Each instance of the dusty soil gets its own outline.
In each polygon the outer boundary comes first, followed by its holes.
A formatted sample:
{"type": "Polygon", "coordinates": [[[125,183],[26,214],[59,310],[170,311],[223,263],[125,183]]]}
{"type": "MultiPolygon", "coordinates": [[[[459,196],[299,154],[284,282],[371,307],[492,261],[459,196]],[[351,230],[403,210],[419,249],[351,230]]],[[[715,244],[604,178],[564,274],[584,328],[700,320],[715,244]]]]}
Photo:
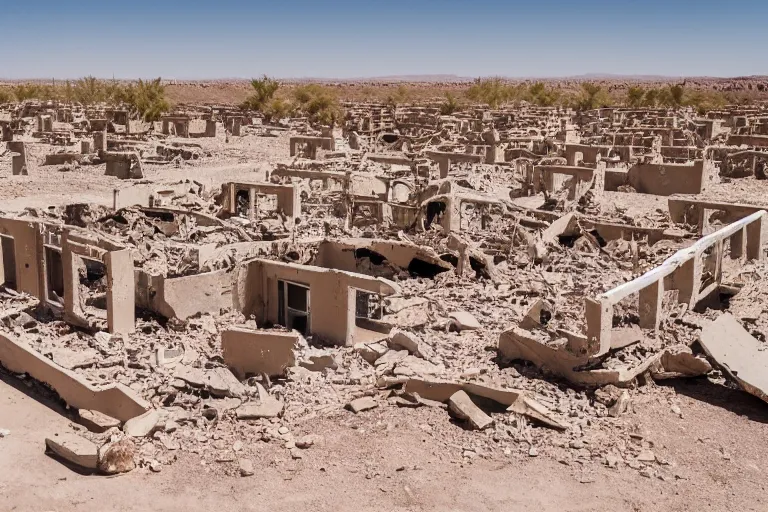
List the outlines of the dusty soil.
{"type": "Polygon", "coordinates": [[[4,374],[0,386],[0,419],[11,434],[0,440],[0,510],[21,512],[46,510],[119,511],[215,509],[288,511],[303,508],[314,510],[410,510],[675,511],[712,510],[762,511],[766,506],[764,474],[767,469],[768,449],[760,440],[768,437],[768,412],[760,401],[742,393],[701,381],[675,382],[672,386],[649,390],[631,415],[671,466],[674,476],[667,481],[642,477],[637,471],[593,465],[587,468],[562,464],[548,458],[516,453],[502,459],[462,459],[458,450],[420,427],[445,418],[435,418],[429,409],[387,411],[383,409],[361,416],[346,415],[305,424],[305,430],[322,435],[326,442],[307,451],[303,460],[292,461],[281,448],[259,443],[263,461],[253,477],[243,478],[222,474],[221,468],[200,465],[194,456],[186,456],[156,475],[145,469],[112,478],[79,474],[43,453],[44,437],[68,427],[69,422],[55,404],[42,402],[19,381],[4,374]],[[670,399],[680,406],[682,418],[670,411],[670,399]]]}

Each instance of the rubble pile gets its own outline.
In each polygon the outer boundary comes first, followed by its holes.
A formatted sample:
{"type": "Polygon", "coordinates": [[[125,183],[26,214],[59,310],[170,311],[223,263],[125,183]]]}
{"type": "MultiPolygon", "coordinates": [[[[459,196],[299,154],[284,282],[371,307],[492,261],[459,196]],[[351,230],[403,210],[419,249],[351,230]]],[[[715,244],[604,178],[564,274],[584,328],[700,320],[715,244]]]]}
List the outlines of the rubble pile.
{"type": "MultiPolygon", "coordinates": [[[[260,445],[278,446],[294,461],[321,447],[327,432],[312,432],[314,419],[377,421],[396,415],[420,418],[422,430],[445,443],[463,463],[477,457],[550,456],[565,464],[625,466],[662,479],[675,478],[674,463],[658,456],[633,415],[633,404],[661,393],[654,382],[687,376],[735,386],[766,400],[764,348],[768,331],[764,231],[766,205],[758,193],[733,202],[734,190],[760,190],[765,149],[761,112],[734,107],[699,117],[689,110],[608,109],[580,112],[557,108],[471,109],[446,116],[433,107],[360,104],[350,107],[342,127],[316,127],[296,119],[274,126],[217,108],[180,111],[153,124],[137,124],[123,111],[67,112],[43,105],[11,112],[12,173],[23,177],[41,148],[78,139],[90,157],[77,160],[80,170],[105,167],[104,174],[129,183],[114,190],[112,207],[85,203],[7,213],[0,217],[0,365],[66,403],[77,431],[44,440],[50,453],[89,470],[112,474],[143,468],[156,473],[184,452],[231,475],[252,476],[261,462],[260,445]],[[238,172],[205,172],[217,154],[206,142],[223,124],[226,137],[278,142],[282,161],[238,172]],[[189,178],[174,181],[143,178],[170,161],[187,166],[189,178]]],[[[225,148],[226,158],[242,156],[237,148],[225,148]]]]}

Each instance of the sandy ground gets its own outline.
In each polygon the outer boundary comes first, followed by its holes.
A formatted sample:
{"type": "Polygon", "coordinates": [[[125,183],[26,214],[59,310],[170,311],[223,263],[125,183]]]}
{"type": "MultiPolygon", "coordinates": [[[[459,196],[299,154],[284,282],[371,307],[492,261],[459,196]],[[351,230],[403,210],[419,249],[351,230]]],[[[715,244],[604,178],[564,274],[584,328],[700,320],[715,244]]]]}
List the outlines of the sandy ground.
{"type": "Polygon", "coordinates": [[[12,433],[0,441],[0,510],[26,512],[49,510],[107,511],[268,510],[401,511],[424,510],[447,511],[530,510],[553,511],[766,511],[764,474],[768,467],[768,449],[763,441],[768,435],[768,413],[758,399],[702,381],[678,382],[669,387],[649,391],[647,401],[637,404],[634,416],[659,453],[669,460],[676,476],[668,481],[647,478],[628,468],[616,470],[592,463],[588,468],[566,466],[548,458],[513,455],[505,460],[456,461],[456,451],[419,428],[430,411],[399,409],[395,419],[384,411],[313,423],[310,429],[326,438],[322,446],[312,448],[301,461],[286,460],[285,451],[276,450],[274,458],[248,478],[223,475],[188,456],[156,475],[141,469],[123,476],[108,478],[77,473],[44,453],[44,437],[71,428],[68,420],[55,405],[41,402],[19,380],[5,376],[0,380],[0,424],[12,433]],[[674,396],[682,411],[682,418],[673,413],[661,395],[674,396]]]}

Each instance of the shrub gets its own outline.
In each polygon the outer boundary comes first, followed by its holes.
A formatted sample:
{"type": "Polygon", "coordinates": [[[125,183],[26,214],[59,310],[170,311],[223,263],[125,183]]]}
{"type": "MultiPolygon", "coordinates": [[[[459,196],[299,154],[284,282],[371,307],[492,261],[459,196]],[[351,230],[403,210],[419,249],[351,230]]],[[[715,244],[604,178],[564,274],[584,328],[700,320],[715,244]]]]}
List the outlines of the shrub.
{"type": "Polygon", "coordinates": [[[409,88],[401,84],[396,88],[395,92],[389,95],[386,101],[387,105],[394,107],[409,102],[412,98],[412,94],[409,88]]]}
{"type": "Polygon", "coordinates": [[[28,100],[35,99],[39,99],[39,87],[34,84],[20,84],[12,87],[13,94],[17,101],[22,102],[28,100]]]}
{"type": "Polygon", "coordinates": [[[514,89],[506,84],[501,78],[492,78],[486,79],[478,78],[471,87],[467,90],[466,95],[470,100],[485,104],[492,108],[497,108],[510,100],[514,89]]]}
{"type": "Polygon", "coordinates": [[[269,103],[264,106],[263,111],[264,117],[267,122],[274,120],[279,120],[284,118],[290,116],[294,108],[290,102],[281,98],[273,98],[269,103]]]}
{"type": "Polygon", "coordinates": [[[279,82],[265,75],[264,75],[259,79],[251,79],[251,85],[253,89],[253,94],[246,99],[242,106],[244,108],[259,111],[263,111],[273,98],[280,86],[279,82]]]}
{"type": "Polygon", "coordinates": [[[445,93],[445,100],[440,106],[440,111],[441,115],[450,115],[460,110],[461,106],[456,97],[450,93],[445,93]]]}
{"type": "Polygon", "coordinates": [[[307,84],[296,88],[293,92],[297,110],[308,117],[311,122],[332,126],[343,117],[343,111],[339,103],[335,93],[331,88],[316,84],[307,84]]]}
{"type": "Polygon", "coordinates": [[[105,85],[93,76],[87,76],[76,81],[72,89],[74,100],[84,105],[90,105],[106,101],[107,98],[105,85]]]}
{"type": "Polygon", "coordinates": [[[548,87],[543,82],[538,82],[531,85],[525,95],[526,99],[532,104],[540,106],[551,106],[555,105],[560,97],[559,93],[553,89],[548,87]]]}
{"type": "Polygon", "coordinates": [[[581,89],[582,89],[577,101],[576,107],[581,110],[591,110],[602,107],[608,106],[610,103],[610,98],[601,86],[589,82],[581,83],[581,89]]]}
{"type": "Polygon", "coordinates": [[[161,83],[161,77],[148,81],[139,80],[137,85],[132,88],[132,100],[130,104],[141,117],[146,122],[159,120],[162,114],[170,110],[170,106],[165,97],[165,88],[161,83]]]}
{"type": "Polygon", "coordinates": [[[13,102],[12,101],[14,100],[14,95],[11,89],[6,87],[0,87],[0,104],[13,102]]]}

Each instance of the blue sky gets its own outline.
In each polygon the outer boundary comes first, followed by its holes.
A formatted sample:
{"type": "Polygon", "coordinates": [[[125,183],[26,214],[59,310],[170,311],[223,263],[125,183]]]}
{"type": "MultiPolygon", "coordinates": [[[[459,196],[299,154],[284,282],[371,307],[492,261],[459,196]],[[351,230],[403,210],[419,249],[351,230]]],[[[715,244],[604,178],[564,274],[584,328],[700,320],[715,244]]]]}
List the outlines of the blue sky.
{"type": "Polygon", "coordinates": [[[768,74],[768,0],[549,0],[409,0],[290,0],[286,1],[200,0],[0,0],[0,31],[3,48],[0,52],[0,78],[75,78],[91,74],[103,78],[211,78],[248,77],[265,74],[282,78],[307,77],[345,78],[396,75],[454,74],[464,76],[550,77],[598,73],[681,76],[730,76],[768,74]]]}

